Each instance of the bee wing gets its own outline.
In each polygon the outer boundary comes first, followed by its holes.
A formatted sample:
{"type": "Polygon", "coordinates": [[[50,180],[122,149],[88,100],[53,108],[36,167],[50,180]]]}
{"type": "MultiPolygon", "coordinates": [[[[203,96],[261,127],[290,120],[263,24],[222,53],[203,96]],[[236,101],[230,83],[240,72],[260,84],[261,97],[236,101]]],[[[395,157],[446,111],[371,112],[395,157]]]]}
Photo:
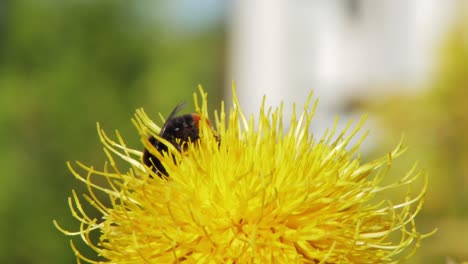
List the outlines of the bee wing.
{"type": "Polygon", "coordinates": [[[160,136],[164,135],[166,129],[171,120],[175,117],[175,115],[185,107],[186,103],[186,102],[182,103],[181,103],[175,107],[166,120],[159,134],[160,136]]]}

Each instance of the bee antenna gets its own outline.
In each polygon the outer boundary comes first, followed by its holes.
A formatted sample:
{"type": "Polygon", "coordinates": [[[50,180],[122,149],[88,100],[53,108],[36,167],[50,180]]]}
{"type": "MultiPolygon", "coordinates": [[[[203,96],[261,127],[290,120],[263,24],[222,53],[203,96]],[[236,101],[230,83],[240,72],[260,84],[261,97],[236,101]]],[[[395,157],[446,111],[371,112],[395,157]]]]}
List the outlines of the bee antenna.
{"type": "Polygon", "coordinates": [[[177,113],[183,109],[186,105],[188,103],[184,102],[183,103],[179,103],[172,111],[166,120],[159,134],[162,135],[163,135],[169,123],[169,121],[173,119],[177,113]]]}

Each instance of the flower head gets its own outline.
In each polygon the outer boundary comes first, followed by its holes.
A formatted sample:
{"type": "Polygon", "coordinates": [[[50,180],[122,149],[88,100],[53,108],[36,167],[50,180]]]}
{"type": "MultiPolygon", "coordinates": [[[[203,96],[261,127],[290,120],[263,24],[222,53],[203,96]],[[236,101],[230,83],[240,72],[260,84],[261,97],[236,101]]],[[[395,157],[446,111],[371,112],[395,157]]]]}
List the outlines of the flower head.
{"type": "Polygon", "coordinates": [[[423,237],[415,228],[415,217],[421,208],[426,185],[414,196],[409,191],[403,202],[396,204],[386,200],[379,201],[374,198],[379,193],[399,187],[411,185],[422,173],[414,168],[394,184],[382,185],[382,181],[394,159],[404,151],[401,144],[382,158],[364,163],[360,160],[359,145],[363,138],[354,146],[349,146],[352,138],[360,128],[361,123],[346,136],[349,126],[337,136],[334,127],[321,138],[313,137],[309,129],[317,103],[310,110],[310,96],[301,115],[297,118],[295,109],[287,130],[282,119],[282,107],[268,110],[262,105],[258,120],[245,117],[234,94],[233,108],[226,112],[222,103],[220,114],[215,113],[215,130],[209,125],[206,94],[200,88],[201,106],[195,93],[195,108],[200,117],[198,142],[189,142],[182,152],[159,136],[160,128],[139,108],[133,121],[147,150],[163,164],[168,176],[157,177],[151,169],[142,162],[142,151],[128,148],[117,131],[115,141],[109,138],[98,125],[98,132],[109,160],[101,171],[77,162],[83,174],[69,164],[72,173],[88,187],[89,193],[83,197],[103,215],[98,219],[91,219],[83,209],[78,195],[74,191],[70,203],[73,214],[81,223],[79,231],[74,233],[63,230],[56,224],[65,234],[78,235],[105,260],[93,261],[84,256],[72,245],[78,259],[93,263],[172,263],[176,262],[199,263],[386,263],[395,262],[410,255],[423,237]],[[168,145],[168,152],[158,152],[147,139],[152,136],[168,145]],[[129,164],[125,172],[115,164],[115,156],[129,164]],[[90,234],[97,229],[100,233],[99,241],[91,241],[90,234]],[[106,204],[96,192],[104,193],[111,201],[106,204]]]}

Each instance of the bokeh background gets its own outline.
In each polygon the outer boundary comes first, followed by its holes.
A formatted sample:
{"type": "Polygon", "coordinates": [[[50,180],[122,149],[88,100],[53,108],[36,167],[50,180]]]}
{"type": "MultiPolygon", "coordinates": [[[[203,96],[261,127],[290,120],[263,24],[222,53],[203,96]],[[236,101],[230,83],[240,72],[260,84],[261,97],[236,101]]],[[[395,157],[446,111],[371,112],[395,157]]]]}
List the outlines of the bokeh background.
{"type": "MultiPolygon", "coordinates": [[[[0,263],[74,263],[75,259],[67,238],[53,227],[52,220],[57,219],[65,228],[76,230],[79,224],[72,219],[66,202],[73,188],[80,191],[84,188],[66,169],[66,161],[80,160],[87,164],[103,164],[105,158],[96,133],[97,120],[109,132],[118,129],[129,146],[141,147],[136,131],[130,121],[135,109],[142,106],[150,116],[167,115],[177,103],[189,102],[186,112],[193,108],[192,96],[200,83],[209,94],[210,108],[218,108],[220,100],[230,98],[231,81],[235,80],[241,102],[246,112],[255,112],[265,93],[269,106],[284,101],[286,110],[295,100],[300,105],[312,89],[320,102],[313,130],[318,135],[332,125],[335,114],[344,122],[368,112],[371,117],[366,126],[371,132],[363,152],[367,159],[385,154],[398,142],[403,132],[410,150],[394,166],[393,175],[402,175],[416,160],[429,174],[430,185],[425,205],[417,220],[421,232],[439,231],[422,242],[420,251],[407,263],[456,263],[468,258],[468,116],[468,2],[463,0],[413,0],[248,1],[182,0],[170,1],[0,0],[0,263]]],[[[93,256],[92,252],[83,249],[86,256],[93,256]]]]}

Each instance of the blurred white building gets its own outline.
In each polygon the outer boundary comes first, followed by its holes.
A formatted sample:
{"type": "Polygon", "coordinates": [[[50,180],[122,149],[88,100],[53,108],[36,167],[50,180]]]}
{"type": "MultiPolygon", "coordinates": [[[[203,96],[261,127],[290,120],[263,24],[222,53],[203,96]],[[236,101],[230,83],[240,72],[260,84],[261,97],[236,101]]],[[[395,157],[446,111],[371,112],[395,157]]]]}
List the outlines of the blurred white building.
{"type": "MultiPolygon", "coordinates": [[[[267,94],[267,104],[276,106],[283,100],[287,111],[292,101],[297,101],[300,107],[310,91],[315,90],[315,96],[321,99],[314,124],[317,132],[331,126],[335,115],[339,114],[342,122],[347,122],[347,113],[340,112],[351,97],[380,96],[390,92],[403,92],[420,87],[429,81],[435,61],[436,52],[444,36],[454,23],[463,4],[463,0],[380,0],[297,0],[293,1],[273,0],[259,0],[255,1],[239,0],[231,2],[230,26],[230,68],[226,76],[236,82],[238,95],[245,112],[252,113],[258,111],[262,96],[267,94]]],[[[227,89],[230,95],[230,82],[227,89]]]]}

